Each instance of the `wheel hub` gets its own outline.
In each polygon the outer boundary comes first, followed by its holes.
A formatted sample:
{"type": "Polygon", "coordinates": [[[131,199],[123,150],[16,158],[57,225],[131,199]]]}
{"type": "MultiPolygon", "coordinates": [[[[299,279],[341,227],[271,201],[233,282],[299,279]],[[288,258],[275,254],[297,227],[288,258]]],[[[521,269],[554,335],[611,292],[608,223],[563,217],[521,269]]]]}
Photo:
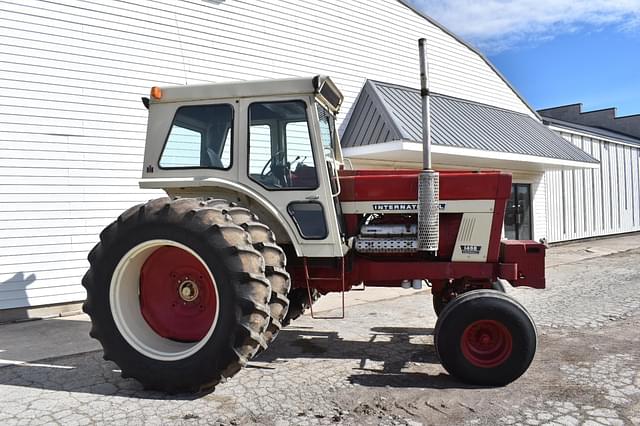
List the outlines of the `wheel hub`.
{"type": "Polygon", "coordinates": [[[179,282],[178,292],[181,299],[186,302],[192,302],[198,298],[199,292],[198,285],[193,281],[185,277],[184,281],[179,282]]]}
{"type": "Polygon", "coordinates": [[[512,352],[513,345],[511,333],[502,323],[494,320],[477,320],[469,325],[463,332],[460,343],[462,352],[466,359],[472,364],[477,367],[486,368],[491,368],[499,366],[509,358],[512,352]]]}
{"type": "Polygon", "coordinates": [[[142,267],[140,275],[140,308],[145,321],[161,337],[182,342],[197,342],[204,338],[211,327],[217,311],[217,301],[213,279],[201,261],[190,253],[177,247],[165,246],[159,248],[147,258],[142,267]]]}
{"type": "Polygon", "coordinates": [[[484,346],[486,346],[490,344],[491,342],[491,336],[485,333],[483,333],[480,339],[480,343],[484,346]]]}

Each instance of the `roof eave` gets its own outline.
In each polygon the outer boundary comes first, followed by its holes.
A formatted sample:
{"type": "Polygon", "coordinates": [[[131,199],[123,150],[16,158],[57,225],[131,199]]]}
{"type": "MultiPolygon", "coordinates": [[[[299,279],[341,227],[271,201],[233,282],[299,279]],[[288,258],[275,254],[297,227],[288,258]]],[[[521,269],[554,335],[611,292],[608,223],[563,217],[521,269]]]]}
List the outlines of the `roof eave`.
{"type": "MultiPolygon", "coordinates": [[[[481,150],[441,145],[433,145],[434,163],[450,164],[464,167],[512,169],[517,170],[523,169],[541,171],[559,169],[593,169],[599,167],[599,162],[588,162],[536,156],[523,154],[481,150]]],[[[343,149],[343,155],[348,158],[368,160],[381,160],[401,162],[412,162],[417,163],[416,158],[422,158],[417,154],[422,152],[422,143],[406,140],[398,140],[379,144],[353,147],[343,149]]]]}
{"type": "Polygon", "coordinates": [[[578,124],[550,118],[544,117],[542,122],[550,129],[556,131],[562,131],[608,142],[638,148],[640,145],[640,139],[636,139],[625,135],[616,136],[614,131],[603,129],[612,135],[609,135],[598,132],[600,129],[578,124]]]}

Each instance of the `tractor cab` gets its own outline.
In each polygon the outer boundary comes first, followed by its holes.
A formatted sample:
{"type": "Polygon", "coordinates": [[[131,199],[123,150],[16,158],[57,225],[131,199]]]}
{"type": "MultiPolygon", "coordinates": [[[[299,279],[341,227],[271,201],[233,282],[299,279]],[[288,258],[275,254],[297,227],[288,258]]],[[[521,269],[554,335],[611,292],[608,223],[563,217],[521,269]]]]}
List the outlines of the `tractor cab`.
{"type": "Polygon", "coordinates": [[[153,88],[149,102],[149,122],[141,187],[164,189],[172,196],[211,196],[228,197],[231,193],[237,202],[250,205],[276,233],[278,240],[291,245],[297,255],[316,257],[342,257],[347,249],[340,232],[336,208],[339,191],[338,168],[342,158],[334,120],[344,97],[329,77],[317,76],[311,78],[153,88]]]}

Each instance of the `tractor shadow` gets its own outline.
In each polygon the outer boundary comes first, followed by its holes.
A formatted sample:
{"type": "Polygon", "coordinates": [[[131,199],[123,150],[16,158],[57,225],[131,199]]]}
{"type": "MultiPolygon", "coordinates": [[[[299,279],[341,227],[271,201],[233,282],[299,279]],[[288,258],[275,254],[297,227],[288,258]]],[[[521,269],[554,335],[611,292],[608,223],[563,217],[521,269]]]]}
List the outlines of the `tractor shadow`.
{"type": "MultiPolygon", "coordinates": [[[[265,374],[277,374],[277,369],[292,368],[286,361],[303,359],[333,359],[358,362],[347,379],[352,384],[368,387],[426,388],[467,388],[471,387],[454,380],[433,364],[439,364],[434,348],[428,341],[433,332],[432,328],[377,327],[371,328],[367,339],[350,340],[333,331],[320,331],[314,328],[294,327],[281,331],[275,344],[248,364],[247,373],[263,370],[265,374]]],[[[146,390],[136,380],[121,378],[119,369],[114,363],[103,360],[101,350],[91,350],[86,352],[62,356],[14,365],[0,362],[0,386],[13,386],[76,393],[85,393],[150,400],[196,400],[206,393],[186,394],[169,394],[146,390]]],[[[40,336],[44,339],[52,338],[51,345],[55,345],[55,336],[65,332],[75,334],[75,338],[79,344],[81,339],[90,339],[85,333],[88,326],[86,322],[75,324],[77,320],[55,321],[50,325],[58,328],[40,336]],[[82,336],[75,332],[78,328],[83,328],[82,336]]],[[[311,362],[303,367],[313,369],[315,365],[311,362]]]]}
{"type": "Polygon", "coordinates": [[[340,337],[339,333],[300,329],[284,329],[278,336],[277,343],[253,360],[267,364],[250,363],[248,367],[270,369],[269,364],[288,359],[308,358],[358,360],[360,364],[348,378],[350,383],[368,387],[429,388],[437,389],[452,388],[477,388],[460,382],[443,372],[429,374],[422,371],[428,365],[440,365],[432,343],[424,343],[425,337],[433,335],[433,328],[389,327],[372,327],[368,340],[350,340],[340,337]]]}

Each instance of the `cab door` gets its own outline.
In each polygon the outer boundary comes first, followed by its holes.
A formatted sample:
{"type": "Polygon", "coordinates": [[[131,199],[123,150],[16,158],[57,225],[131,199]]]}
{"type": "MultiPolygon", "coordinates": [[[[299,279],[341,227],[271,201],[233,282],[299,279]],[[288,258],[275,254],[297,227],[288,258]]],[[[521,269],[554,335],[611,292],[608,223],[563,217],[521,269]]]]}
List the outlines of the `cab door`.
{"type": "Polygon", "coordinates": [[[339,232],[336,211],[334,207],[328,168],[322,144],[313,97],[292,97],[284,99],[265,98],[240,101],[240,109],[247,133],[240,138],[239,147],[246,147],[246,162],[242,160],[242,151],[239,163],[245,165],[240,171],[240,179],[270,202],[295,231],[290,237],[295,239],[303,257],[342,257],[346,251],[339,232]]]}

